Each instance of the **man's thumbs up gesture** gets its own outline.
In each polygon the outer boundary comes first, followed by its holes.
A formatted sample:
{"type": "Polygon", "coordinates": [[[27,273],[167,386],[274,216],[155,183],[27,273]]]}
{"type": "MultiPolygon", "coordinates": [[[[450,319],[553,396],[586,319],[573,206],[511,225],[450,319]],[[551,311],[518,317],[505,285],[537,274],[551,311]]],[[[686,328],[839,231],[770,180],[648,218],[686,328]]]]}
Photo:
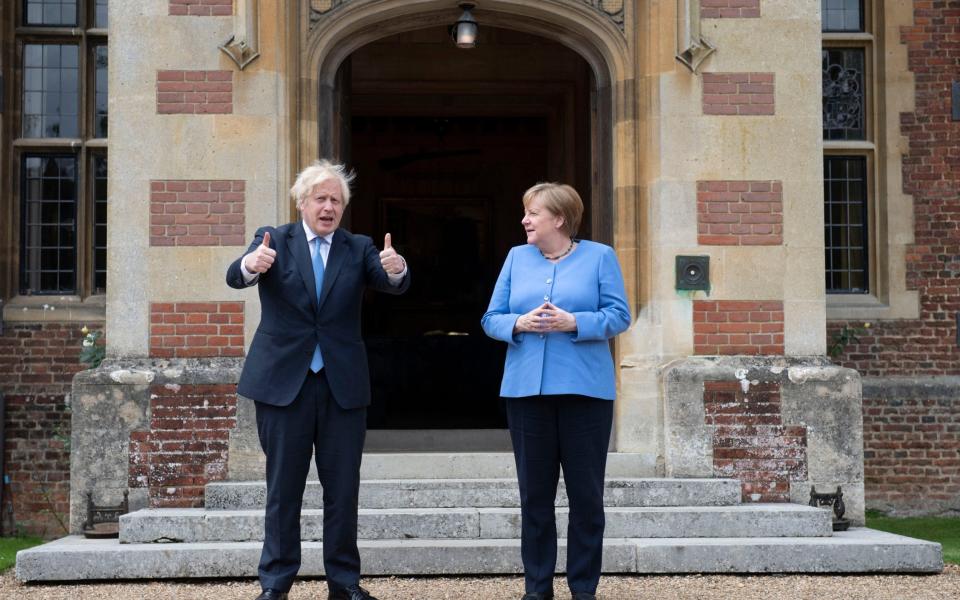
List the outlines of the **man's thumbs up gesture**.
{"type": "Polygon", "coordinates": [[[265,232],[262,243],[258,246],[256,250],[248,254],[244,258],[244,265],[249,273],[264,273],[269,270],[274,262],[276,255],[276,251],[270,248],[270,232],[265,232]]]}
{"type": "Polygon", "coordinates": [[[406,265],[404,259],[392,248],[391,233],[386,233],[384,241],[384,250],[380,252],[380,258],[383,269],[390,275],[400,275],[404,270],[406,265]]]}

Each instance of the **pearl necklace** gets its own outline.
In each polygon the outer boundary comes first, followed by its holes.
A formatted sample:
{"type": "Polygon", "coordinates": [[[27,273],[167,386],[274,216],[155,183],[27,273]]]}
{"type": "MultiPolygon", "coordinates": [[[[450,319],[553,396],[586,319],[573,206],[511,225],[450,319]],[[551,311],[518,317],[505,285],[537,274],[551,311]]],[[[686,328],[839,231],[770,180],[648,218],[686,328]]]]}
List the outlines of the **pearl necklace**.
{"type": "Polygon", "coordinates": [[[572,250],[574,246],[574,242],[571,237],[570,243],[566,250],[562,253],[556,256],[549,256],[543,253],[543,251],[538,249],[543,257],[548,260],[557,260],[564,257],[569,254],[572,250]]]}

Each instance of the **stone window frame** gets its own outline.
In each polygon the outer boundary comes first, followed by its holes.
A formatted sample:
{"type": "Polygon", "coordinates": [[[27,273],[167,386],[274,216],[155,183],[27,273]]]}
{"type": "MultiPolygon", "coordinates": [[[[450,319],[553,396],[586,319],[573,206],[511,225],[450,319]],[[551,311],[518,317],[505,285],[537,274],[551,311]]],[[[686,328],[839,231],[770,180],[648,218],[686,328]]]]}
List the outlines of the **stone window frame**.
{"type": "Polygon", "coordinates": [[[0,280],[0,297],[4,321],[102,321],[105,315],[105,290],[95,288],[95,247],[95,161],[107,158],[108,138],[95,138],[96,53],[99,46],[108,46],[108,28],[95,26],[97,0],[82,0],[78,9],[79,26],[26,25],[23,2],[11,3],[11,9],[0,14],[0,38],[8,49],[1,61],[7,109],[1,116],[3,134],[0,138],[0,194],[7,199],[0,208],[4,217],[0,226],[0,246],[6,255],[0,280]],[[21,175],[25,156],[72,155],[77,160],[78,180],[76,194],[77,284],[74,294],[24,293],[21,278],[21,227],[23,194],[21,175]],[[25,44],[72,44],[79,47],[80,65],[79,136],[71,138],[23,138],[23,53],[25,44]]]}
{"type": "Polygon", "coordinates": [[[868,291],[864,293],[826,293],[827,320],[860,319],[865,321],[896,318],[915,318],[919,316],[919,295],[906,288],[906,250],[913,240],[913,198],[903,193],[901,161],[906,144],[900,130],[900,112],[913,112],[913,78],[908,68],[906,46],[900,43],[899,27],[912,24],[912,5],[898,6],[897,0],[864,0],[864,32],[822,32],[823,48],[863,48],[865,53],[865,140],[823,140],[823,156],[841,156],[862,157],[866,160],[867,184],[868,291]]]}

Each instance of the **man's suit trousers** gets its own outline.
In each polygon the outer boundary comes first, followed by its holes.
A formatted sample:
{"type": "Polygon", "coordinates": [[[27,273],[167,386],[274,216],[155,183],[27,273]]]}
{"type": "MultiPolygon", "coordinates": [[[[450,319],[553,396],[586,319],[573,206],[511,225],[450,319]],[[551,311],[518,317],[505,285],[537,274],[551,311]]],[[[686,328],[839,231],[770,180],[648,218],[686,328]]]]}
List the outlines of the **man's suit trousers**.
{"type": "Polygon", "coordinates": [[[323,370],[317,373],[308,372],[299,393],[290,405],[279,407],[256,402],[256,416],[259,439],[266,458],[267,497],[264,544],[259,567],[260,584],[263,589],[289,590],[301,564],[300,535],[300,517],[303,495],[311,460],[315,453],[319,479],[323,489],[323,556],[328,586],[334,591],[359,582],[360,560],[356,539],[358,507],[359,473],[366,429],[366,408],[344,409],[335,402],[323,370]]]}

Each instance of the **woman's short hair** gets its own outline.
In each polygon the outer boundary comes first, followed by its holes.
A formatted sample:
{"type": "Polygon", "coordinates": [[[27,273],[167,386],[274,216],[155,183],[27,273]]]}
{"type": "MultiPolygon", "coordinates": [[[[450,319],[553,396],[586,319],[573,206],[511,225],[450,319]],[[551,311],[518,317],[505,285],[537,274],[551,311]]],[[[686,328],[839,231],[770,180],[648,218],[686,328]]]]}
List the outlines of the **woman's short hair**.
{"type": "Polygon", "coordinates": [[[574,188],[566,184],[550,182],[543,182],[533,186],[524,193],[523,204],[526,209],[534,199],[539,199],[544,207],[553,214],[563,218],[563,224],[561,228],[565,234],[572,238],[576,236],[584,211],[584,206],[580,196],[574,188]]]}
{"type": "Polygon", "coordinates": [[[355,179],[355,173],[347,170],[345,165],[322,159],[316,161],[299,173],[289,193],[295,202],[298,209],[302,209],[302,205],[304,200],[316,186],[330,179],[335,179],[340,182],[342,193],[342,201],[345,208],[348,204],[350,199],[350,183],[355,179]]]}

